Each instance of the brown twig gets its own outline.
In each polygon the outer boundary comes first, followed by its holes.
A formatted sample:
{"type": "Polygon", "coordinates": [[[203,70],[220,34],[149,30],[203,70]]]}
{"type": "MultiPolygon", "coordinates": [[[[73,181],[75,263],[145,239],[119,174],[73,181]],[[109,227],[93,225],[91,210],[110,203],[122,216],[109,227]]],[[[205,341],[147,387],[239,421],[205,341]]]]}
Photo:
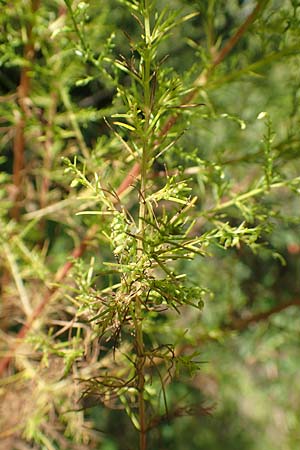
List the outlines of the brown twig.
{"type": "Polygon", "coordinates": [[[300,306],[300,299],[295,299],[281,304],[280,304],[266,311],[260,313],[254,314],[244,319],[233,319],[230,323],[225,326],[225,329],[240,331],[247,329],[249,325],[258,323],[259,322],[264,321],[268,319],[273,315],[280,312],[285,310],[293,306],[300,306]]]}
{"type": "MultiPolygon", "coordinates": [[[[15,203],[11,213],[13,218],[18,221],[20,217],[20,209],[19,202],[22,197],[22,185],[25,163],[25,135],[26,117],[30,116],[30,111],[28,107],[28,101],[30,89],[30,77],[29,73],[31,69],[31,65],[35,56],[34,45],[32,35],[33,24],[31,22],[27,24],[26,30],[27,36],[26,35],[27,41],[24,50],[24,58],[26,61],[26,65],[21,69],[20,82],[17,89],[18,103],[20,107],[20,114],[16,122],[13,146],[13,153],[14,157],[13,162],[13,182],[15,189],[15,203]]],[[[39,6],[39,0],[31,0],[31,11],[33,15],[36,12],[39,6]]]]}
{"type": "MultiPolygon", "coordinates": [[[[279,313],[293,306],[300,307],[300,299],[295,299],[290,301],[282,303],[266,311],[260,313],[249,315],[249,317],[242,319],[231,319],[231,321],[224,324],[220,325],[220,328],[222,339],[232,332],[236,331],[241,332],[247,330],[251,326],[263,321],[267,321],[272,315],[279,313]]],[[[206,332],[198,336],[197,343],[197,347],[203,346],[206,343],[210,341],[214,342],[216,341],[215,337],[212,337],[210,333],[206,332]]],[[[188,351],[194,350],[195,346],[190,344],[181,344],[176,349],[176,356],[181,355],[188,351]]]]}
{"type": "Polygon", "coordinates": [[[236,32],[229,40],[222,49],[215,57],[213,63],[213,69],[222,62],[228,54],[234,47],[249,27],[255,20],[260,13],[260,12],[267,4],[269,0],[259,0],[256,6],[253,11],[246,19],[236,32]]]}
{"type": "MultiPolygon", "coordinates": [[[[211,68],[202,73],[194,83],[195,87],[184,99],[182,104],[187,104],[194,99],[198,92],[199,87],[206,84],[208,77],[213,71],[225,58],[241,38],[251,24],[256,18],[262,8],[266,5],[267,1],[259,1],[253,12],[249,15],[245,21],[223,48],[216,56],[211,68]]],[[[35,321],[43,311],[53,296],[58,291],[58,286],[49,289],[44,298],[35,309],[31,317],[22,327],[17,336],[17,340],[14,347],[10,350],[10,354],[3,358],[0,362],[0,376],[10,362],[21,340],[25,337],[35,321]]],[[[68,274],[73,265],[73,259],[79,258],[84,252],[88,244],[95,235],[98,230],[96,225],[90,229],[81,243],[72,253],[70,261],[66,262],[57,272],[54,279],[58,284],[68,274]]],[[[140,164],[136,162],[117,190],[118,195],[123,194],[132,184],[137,178],[140,172],[140,164]]],[[[178,120],[178,115],[176,114],[168,119],[161,131],[160,137],[165,136],[178,120]]],[[[33,4],[37,4],[37,0],[33,0],[33,4]]]]}

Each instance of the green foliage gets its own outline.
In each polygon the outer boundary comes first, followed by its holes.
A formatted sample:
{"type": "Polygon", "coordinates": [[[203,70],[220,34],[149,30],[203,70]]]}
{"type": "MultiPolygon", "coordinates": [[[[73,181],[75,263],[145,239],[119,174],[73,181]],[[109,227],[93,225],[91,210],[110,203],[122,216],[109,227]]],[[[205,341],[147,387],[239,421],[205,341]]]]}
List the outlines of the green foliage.
{"type": "Polygon", "coordinates": [[[299,186],[299,5],[293,1],[238,2],[209,0],[204,2],[119,0],[97,2],[18,0],[12,5],[5,1],[0,19],[0,111],[2,136],[0,140],[1,310],[1,373],[10,366],[0,384],[3,418],[0,435],[4,448],[65,449],[186,449],[219,449],[297,448],[299,416],[297,409],[299,387],[296,378],[298,320],[295,313],[299,305],[299,186]]]}

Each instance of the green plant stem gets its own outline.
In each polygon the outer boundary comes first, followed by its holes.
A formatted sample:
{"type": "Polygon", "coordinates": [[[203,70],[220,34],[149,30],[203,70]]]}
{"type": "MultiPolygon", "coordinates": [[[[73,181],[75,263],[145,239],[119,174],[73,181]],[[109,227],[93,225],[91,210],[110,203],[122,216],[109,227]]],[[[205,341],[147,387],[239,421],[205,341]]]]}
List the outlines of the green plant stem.
{"type": "Polygon", "coordinates": [[[69,0],[65,0],[65,3],[69,12],[74,28],[75,31],[78,36],[82,47],[85,51],[87,54],[88,52],[88,48],[85,41],[84,37],[81,32],[81,31],[78,26],[76,20],[74,16],[74,13],[72,8],[71,3],[69,0]]]}
{"type": "MultiPolygon", "coordinates": [[[[149,157],[149,140],[148,133],[150,121],[151,106],[150,81],[151,59],[150,49],[151,41],[151,36],[149,10],[149,1],[145,0],[144,7],[144,30],[145,34],[144,38],[146,47],[143,64],[144,105],[144,114],[145,118],[144,129],[144,134],[142,144],[141,171],[141,181],[139,199],[139,236],[142,238],[138,240],[137,247],[137,260],[142,263],[144,254],[143,245],[143,238],[145,233],[146,205],[147,172],[149,157]]],[[[141,295],[137,295],[136,300],[136,322],[135,320],[136,332],[137,365],[138,404],[139,408],[140,438],[140,450],[146,450],[147,446],[146,437],[146,427],[145,404],[144,394],[145,386],[145,349],[143,335],[142,304],[141,295]]]]}
{"type": "MultiPolygon", "coordinates": [[[[266,186],[261,186],[263,187],[253,189],[245,193],[241,194],[238,195],[233,198],[232,199],[222,203],[211,209],[205,211],[205,214],[215,213],[227,208],[235,205],[238,203],[243,202],[248,199],[264,193],[266,190],[266,186]]],[[[285,182],[275,182],[270,184],[269,189],[274,189],[283,187],[287,186],[289,182],[287,181],[285,182]]]]}

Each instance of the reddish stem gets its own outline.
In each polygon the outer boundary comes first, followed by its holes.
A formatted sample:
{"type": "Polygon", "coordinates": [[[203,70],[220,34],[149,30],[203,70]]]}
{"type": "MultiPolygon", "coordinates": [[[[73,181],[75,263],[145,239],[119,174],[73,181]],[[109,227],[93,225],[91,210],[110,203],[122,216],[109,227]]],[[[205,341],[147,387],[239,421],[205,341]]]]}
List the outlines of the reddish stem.
{"type": "MultiPolygon", "coordinates": [[[[26,117],[29,117],[31,113],[28,107],[27,100],[29,96],[30,88],[30,76],[29,74],[35,53],[34,49],[34,45],[32,37],[32,23],[28,23],[26,28],[27,36],[27,42],[25,46],[23,56],[26,61],[26,65],[21,69],[20,82],[17,89],[18,103],[20,107],[20,117],[17,118],[17,122],[15,128],[15,133],[13,145],[13,153],[14,157],[13,166],[13,183],[15,187],[16,194],[15,195],[15,204],[11,213],[13,218],[18,221],[20,217],[20,207],[19,203],[22,198],[22,186],[25,164],[25,133],[26,117]]],[[[31,11],[33,15],[36,12],[39,6],[39,0],[32,0],[31,5],[31,11]]]]}
{"type": "Polygon", "coordinates": [[[252,315],[247,318],[243,319],[238,319],[232,320],[232,322],[225,327],[228,329],[240,331],[246,329],[250,325],[269,319],[269,317],[286,309],[292,306],[300,306],[300,299],[296,299],[280,304],[266,311],[252,315]]]}

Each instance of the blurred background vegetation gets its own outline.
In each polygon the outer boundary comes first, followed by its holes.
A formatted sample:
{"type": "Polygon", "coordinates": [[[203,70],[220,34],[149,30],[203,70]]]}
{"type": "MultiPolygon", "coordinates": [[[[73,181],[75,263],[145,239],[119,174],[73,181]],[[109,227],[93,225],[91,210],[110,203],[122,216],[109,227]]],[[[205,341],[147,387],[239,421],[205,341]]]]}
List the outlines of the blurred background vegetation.
{"type": "MultiPolygon", "coordinates": [[[[128,75],[115,69],[114,62],[122,57],[131,59],[130,42],[137,40],[141,30],[123,1],[64,2],[59,0],[1,1],[0,28],[0,216],[1,236],[0,273],[1,277],[0,348],[2,378],[0,382],[0,447],[4,449],[71,449],[132,450],[137,448],[135,432],[123,411],[111,409],[94,394],[82,399],[81,377],[90,376],[99,364],[114,371],[113,361],[100,358],[94,329],[76,319],[80,305],[76,295],[89,292],[91,285],[88,275],[92,263],[95,276],[92,282],[100,289],[110,284],[112,275],[100,273],[103,261],[112,259],[109,244],[94,228],[100,216],[76,215],[96,202],[81,195],[84,189],[75,184],[62,159],[76,156],[88,176],[97,172],[109,188],[118,189],[134,162],[124,154],[122,146],[107,123],[111,116],[125,110],[117,90],[130,84],[128,75]]],[[[205,105],[186,111],[177,132],[184,132],[173,151],[164,155],[156,166],[155,183],[179,167],[189,178],[193,192],[198,198],[195,214],[199,234],[210,229],[210,211],[239,194],[255,189],[255,181],[265,175],[270,157],[274,174],[291,181],[289,186],[267,192],[214,213],[214,220],[228,220],[233,227],[245,219],[254,226],[264,224],[255,245],[212,245],[209,249],[210,256],[179,264],[191,282],[208,290],[202,311],[183,309],[179,318],[174,312],[154,324],[159,339],[174,339],[178,345],[198,351],[199,371],[177,377],[166,393],[171,414],[149,436],[149,449],[229,450],[297,450],[300,444],[299,317],[300,295],[299,173],[300,27],[300,3],[294,0],[269,0],[256,19],[199,91],[197,102],[205,105]],[[271,158],[266,149],[267,134],[272,141],[271,158]]],[[[159,49],[165,69],[177,73],[187,90],[257,6],[253,0],[160,0],[157,9],[180,10],[182,15],[195,12],[199,14],[175,28],[159,49]]],[[[126,197],[127,208],[135,210],[135,191],[126,197]]]]}

